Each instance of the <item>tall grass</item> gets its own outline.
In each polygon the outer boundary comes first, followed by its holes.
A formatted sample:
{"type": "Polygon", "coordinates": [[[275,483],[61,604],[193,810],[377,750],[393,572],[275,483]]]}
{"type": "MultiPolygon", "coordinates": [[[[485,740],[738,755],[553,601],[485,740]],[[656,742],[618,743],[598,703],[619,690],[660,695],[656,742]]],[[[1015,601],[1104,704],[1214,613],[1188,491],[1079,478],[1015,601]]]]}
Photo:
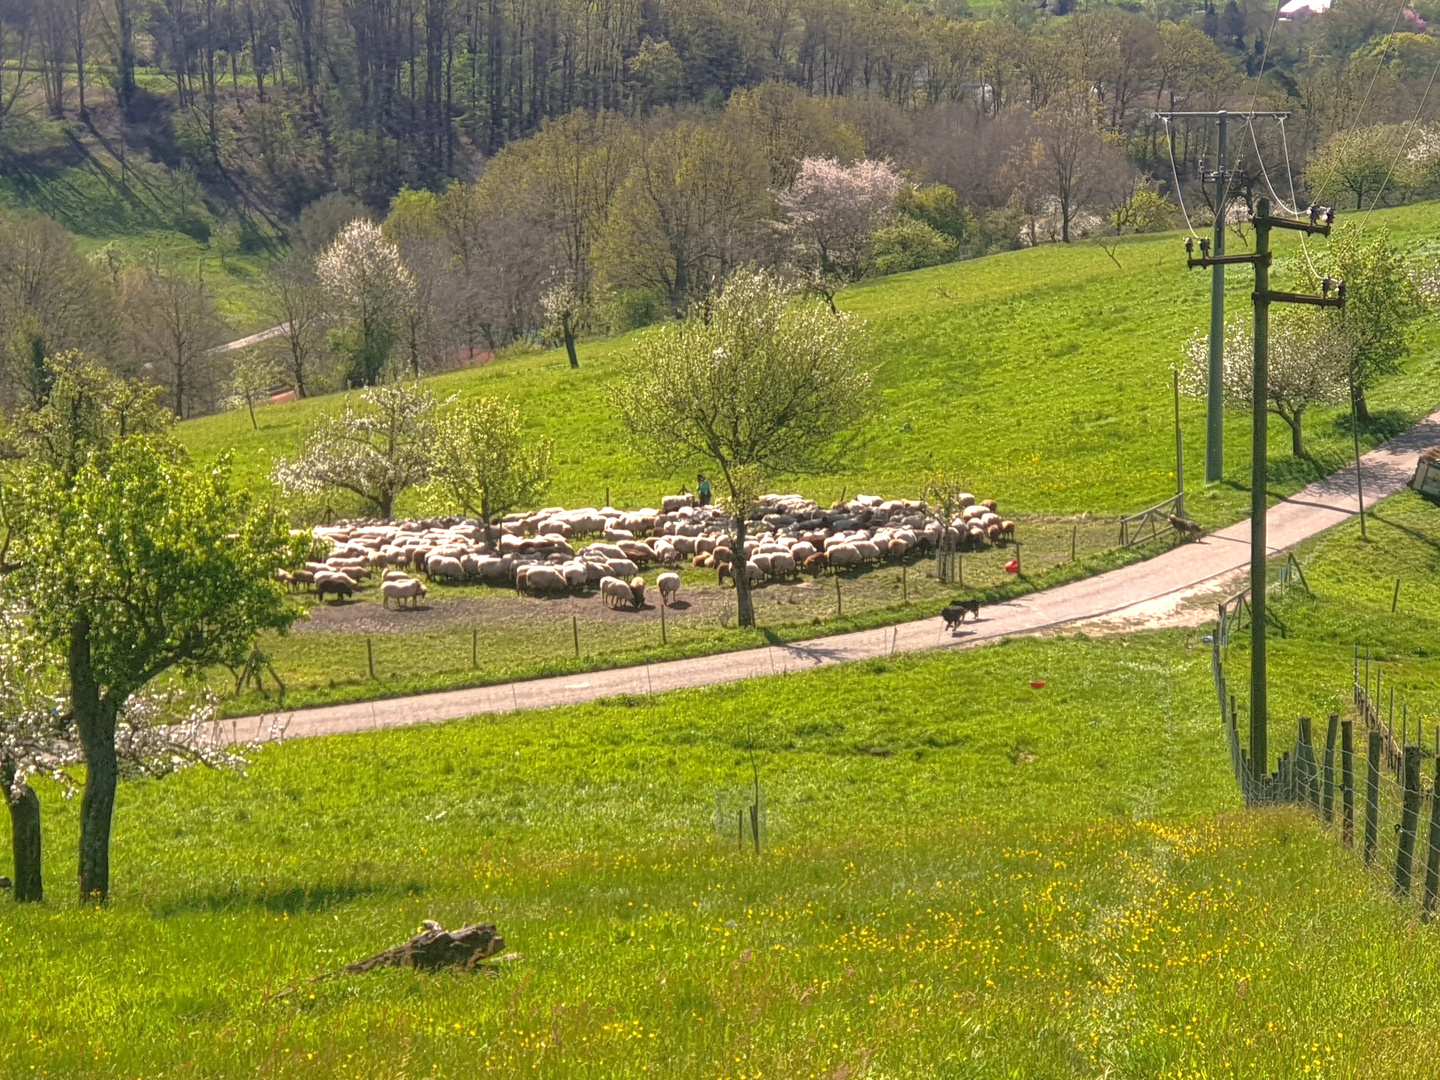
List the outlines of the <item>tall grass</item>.
{"type": "MultiPolygon", "coordinates": [[[[900,657],[740,684],[428,727],[292,743],[263,751],[246,778],[205,772],[122,786],[116,826],[116,899],[103,911],[77,907],[66,894],[77,811],[43,784],[50,900],[39,908],[0,907],[0,932],[10,957],[0,1002],[0,1074],[16,1076],[231,1076],[258,1070],[286,1076],[833,1077],[1420,1077],[1440,1029],[1431,1006],[1440,987],[1435,934],[1303,811],[1243,812],[1231,777],[1199,630],[1098,638],[1064,636],[920,658],[900,657]],[[405,938],[423,918],[495,921],[520,959],[497,975],[333,974],[342,964],[405,938]],[[760,855],[738,845],[732,811],[752,783],[752,748],[766,802],[766,842],[760,855]]],[[[1354,540],[1343,529],[1312,544],[1304,560],[1316,596],[1277,603],[1289,629],[1272,652],[1276,732],[1349,679],[1347,639],[1385,640],[1420,684],[1435,685],[1426,582],[1412,611],[1389,615],[1389,567],[1427,565],[1440,511],[1406,495],[1381,507],[1357,570],[1354,540]]]]}

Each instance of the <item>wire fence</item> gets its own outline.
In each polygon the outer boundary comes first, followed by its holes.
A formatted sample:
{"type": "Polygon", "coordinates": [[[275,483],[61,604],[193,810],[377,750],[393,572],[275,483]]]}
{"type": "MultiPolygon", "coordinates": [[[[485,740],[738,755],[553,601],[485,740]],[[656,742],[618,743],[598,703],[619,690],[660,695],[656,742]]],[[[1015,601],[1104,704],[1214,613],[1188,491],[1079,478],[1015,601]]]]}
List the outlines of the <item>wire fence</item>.
{"type": "Polygon", "coordinates": [[[1255,777],[1241,740],[1237,704],[1226,683],[1222,630],[1234,630],[1245,606],[1240,595],[1220,604],[1220,621],[1212,641],[1212,672],[1235,777],[1248,806],[1292,804],[1306,807],[1349,850],[1356,850],[1365,867],[1400,900],[1412,904],[1418,895],[1421,920],[1430,920],[1440,900],[1440,725],[1436,726],[1433,747],[1423,745],[1424,732],[1417,718],[1412,731],[1407,704],[1401,703],[1398,729],[1394,690],[1386,696],[1381,667],[1357,643],[1353,662],[1350,716],[1330,712],[1321,734],[1308,716],[1297,717],[1294,744],[1281,753],[1272,774],[1255,777]]]}

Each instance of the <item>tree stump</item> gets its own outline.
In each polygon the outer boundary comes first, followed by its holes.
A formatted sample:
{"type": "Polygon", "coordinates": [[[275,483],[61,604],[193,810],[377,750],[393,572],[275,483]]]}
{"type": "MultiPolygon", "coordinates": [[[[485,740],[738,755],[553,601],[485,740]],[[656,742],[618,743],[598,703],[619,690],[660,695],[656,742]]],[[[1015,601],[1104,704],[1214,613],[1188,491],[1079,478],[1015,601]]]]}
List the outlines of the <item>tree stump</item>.
{"type": "Polygon", "coordinates": [[[411,967],[426,970],[436,970],[446,967],[471,967],[477,962],[493,957],[505,948],[505,940],[498,935],[494,924],[474,924],[450,932],[434,921],[425,920],[423,931],[406,942],[365,959],[347,965],[344,970],[349,973],[362,973],[385,967],[411,967]]]}

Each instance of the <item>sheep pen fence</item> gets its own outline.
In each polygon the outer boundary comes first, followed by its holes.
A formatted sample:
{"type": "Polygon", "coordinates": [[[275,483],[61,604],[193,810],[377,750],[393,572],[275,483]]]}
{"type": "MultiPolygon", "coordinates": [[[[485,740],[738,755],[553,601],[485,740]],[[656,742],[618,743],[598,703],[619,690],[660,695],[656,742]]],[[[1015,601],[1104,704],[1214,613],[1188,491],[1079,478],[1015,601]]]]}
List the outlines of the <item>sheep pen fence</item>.
{"type": "Polygon", "coordinates": [[[1228,605],[1233,630],[1241,606],[1236,596],[1220,606],[1220,624],[1212,640],[1212,673],[1236,781],[1248,807],[1288,804],[1304,807],[1349,851],[1358,848],[1362,864],[1399,902],[1413,903],[1419,878],[1419,913],[1423,922],[1432,918],[1440,901],[1440,722],[1434,726],[1433,745],[1426,745],[1419,716],[1411,726],[1408,703],[1401,703],[1397,729],[1395,689],[1384,695],[1382,667],[1356,644],[1352,668],[1349,716],[1331,711],[1325,721],[1322,741],[1310,716],[1297,717],[1294,744],[1280,754],[1275,770],[1265,777],[1254,777],[1241,738],[1237,704],[1226,685],[1221,627],[1226,627],[1228,605]],[[1417,850],[1423,830],[1425,844],[1417,850]]]}

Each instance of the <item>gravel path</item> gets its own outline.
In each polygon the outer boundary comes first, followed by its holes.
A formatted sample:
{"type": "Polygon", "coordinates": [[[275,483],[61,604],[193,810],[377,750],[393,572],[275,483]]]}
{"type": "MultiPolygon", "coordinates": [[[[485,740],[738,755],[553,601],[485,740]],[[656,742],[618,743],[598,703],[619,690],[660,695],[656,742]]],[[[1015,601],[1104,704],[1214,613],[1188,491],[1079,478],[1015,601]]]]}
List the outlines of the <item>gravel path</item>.
{"type": "MultiPolygon", "coordinates": [[[[959,633],[946,633],[939,617],[873,630],[831,636],[796,643],[634,667],[378,701],[298,710],[288,714],[284,738],[313,736],[419,724],[522,709],[574,704],[627,693],[642,694],[735,681],[906,652],[973,646],[998,639],[1098,621],[1138,629],[1157,625],[1197,593],[1214,590],[1249,565],[1249,526],[1248,519],[1190,544],[1180,545],[1150,560],[983,609],[979,622],[967,621],[959,633]]],[[[1355,515],[1355,469],[1346,468],[1270,507],[1267,539],[1273,553],[1281,552],[1355,515]]],[[[1419,451],[1440,442],[1440,411],[1361,458],[1367,507],[1401,490],[1412,477],[1419,451]]],[[[236,721],[237,736],[268,738],[260,717],[236,721]]]]}

